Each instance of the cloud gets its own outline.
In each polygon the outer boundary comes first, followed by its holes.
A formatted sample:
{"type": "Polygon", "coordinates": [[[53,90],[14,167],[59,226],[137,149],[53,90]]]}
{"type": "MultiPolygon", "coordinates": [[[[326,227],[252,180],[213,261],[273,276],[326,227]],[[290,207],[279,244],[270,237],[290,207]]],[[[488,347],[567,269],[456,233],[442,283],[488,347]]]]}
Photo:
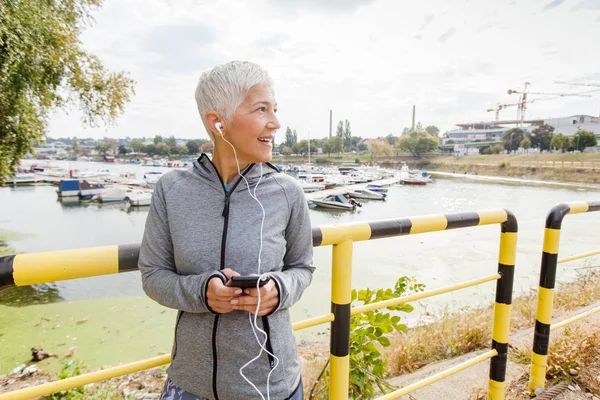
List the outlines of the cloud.
{"type": "Polygon", "coordinates": [[[450,39],[455,33],[456,31],[454,27],[452,27],[438,38],[438,41],[444,43],[450,39]]]}
{"type": "Polygon", "coordinates": [[[546,5],[542,10],[542,12],[544,12],[550,10],[559,6],[565,2],[565,0],[554,0],[546,5]]]}
{"type": "Polygon", "coordinates": [[[600,0],[584,0],[579,3],[573,7],[570,11],[591,10],[600,10],[600,0]]]}
{"type": "Polygon", "coordinates": [[[421,31],[425,29],[434,19],[434,15],[427,15],[425,18],[424,22],[419,29],[419,31],[421,31]]]}
{"type": "Polygon", "coordinates": [[[220,58],[213,46],[217,38],[214,30],[196,23],[194,24],[177,24],[157,26],[144,36],[139,43],[142,51],[159,55],[153,67],[155,69],[166,70],[183,73],[205,69],[213,65],[220,58]]]}
{"type": "Polygon", "coordinates": [[[367,6],[375,0],[329,0],[325,1],[319,0],[272,0],[272,3],[281,6],[298,10],[314,9],[322,9],[331,11],[346,12],[352,12],[356,9],[362,6],[367,6]]]}

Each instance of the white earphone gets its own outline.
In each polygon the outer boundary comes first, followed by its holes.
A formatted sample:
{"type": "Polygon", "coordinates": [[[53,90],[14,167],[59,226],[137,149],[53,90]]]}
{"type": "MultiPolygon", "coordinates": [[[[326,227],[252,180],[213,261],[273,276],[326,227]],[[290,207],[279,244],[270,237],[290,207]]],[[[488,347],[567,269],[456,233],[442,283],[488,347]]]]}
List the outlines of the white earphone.
{"type": "Polygon", "coordinates": [[[216,122],[215,125],[215,127],[219,133],[220,133],[222,137],[223,135],[222,128],[222,124],[220,122],[216,122]]]}

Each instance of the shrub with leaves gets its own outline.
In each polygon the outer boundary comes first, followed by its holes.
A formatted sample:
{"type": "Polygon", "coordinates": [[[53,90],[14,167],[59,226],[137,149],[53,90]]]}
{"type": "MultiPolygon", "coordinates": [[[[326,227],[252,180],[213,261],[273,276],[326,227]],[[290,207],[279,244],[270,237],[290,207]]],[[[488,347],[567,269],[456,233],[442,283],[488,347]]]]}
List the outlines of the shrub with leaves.
{"type": "MultiPolygon", "coordinates": [[[[409,304],[404,303],[399,305],[386,308],[395,313],[385,312],[380,309],[352,316],[350,323],[350,368],[349,395],[354,399],[369,399],[374,397],[375,389],[379,388],[383,393],[397,389],[385,382],[388,364],[381,356],[380,347],[390,347],[390,341],[386,335],[406,330],[406,325],[401,323],[401,319],[397,312],[412,312],[414,308],[409,304]]],[[[424,291],[425,285],[417,283],[415,277],[401,277],[396,282],[393,288],[375,290],[367,289],[352,291],[352,307],[359,306],[397,298],[403,295],[424,291]]],[[[327,393],[329,385],[329,371],[326,371],[326,363],[320,378],[311,392],[310,398],[319,398],[320,393],[327,393]]]]}

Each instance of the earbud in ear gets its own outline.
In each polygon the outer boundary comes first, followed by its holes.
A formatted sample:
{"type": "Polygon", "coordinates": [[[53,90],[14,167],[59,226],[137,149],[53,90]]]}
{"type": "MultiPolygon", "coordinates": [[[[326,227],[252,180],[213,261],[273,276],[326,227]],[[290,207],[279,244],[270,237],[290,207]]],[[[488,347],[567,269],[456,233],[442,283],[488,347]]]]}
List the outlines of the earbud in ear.
{"type": "Polygon", "coordinates": [[[222,128],[222,124],[220,122],[216,122],[215,125],[215,127],[220,134],[223,135],[222,128]]]}

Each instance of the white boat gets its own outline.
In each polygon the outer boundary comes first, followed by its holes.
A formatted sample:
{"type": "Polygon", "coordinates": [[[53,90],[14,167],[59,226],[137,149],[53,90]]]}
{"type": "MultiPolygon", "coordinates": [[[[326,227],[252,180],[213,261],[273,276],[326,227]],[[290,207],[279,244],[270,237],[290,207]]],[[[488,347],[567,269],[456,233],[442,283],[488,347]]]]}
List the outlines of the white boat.
{"type": "Polygon", "coordinates": [[[325,185],[324,184],[316,183],[311,183],[304,181],[300,181],[300,184],[305,194],[306,193],[310,193],[318,191],[321,191],[325,189],[325,185]]]}
{"type": "Polygon", "coordinates": [[[311,201],[318,207],[341,210],[354,210],[359,203],[351,199],[348,199],[345,195],[341,194],[333,194],[321,199],[312,199],[311,201]]]}
{"type": "Polygon", "coordinates": [[[28,173],[18,173],[13,176],[8,178],[5,182],[5,184],[9,185],[30,184],[38,182],[39,180],[36,174],[28,173]]]}
{"type": "Polygon", "coordinates": [[[93,196],[98,195],[105,191],[110,190],[103,185],[105,184],[97,183],[91,183],[86,180],[79,181],[79,188],[80,190],[78,194],[79,198],[84,200],[88,200],[93,198],[93,196]]]}
{"type": "Polygon", "coordinates": [[[375,192],[383,193],[387,193],[388,191],[388,189],[381,185],[377,184],[369,184],[367,185],[367,189],[368,189],[375,192]]]}
{"type": "Polygon", "coordinates": [[[385,200],[387,194],[383,193],[379,193],[368,189],[355,189],[349,191],[348,194],[351,198],[365,199],[376,200],[385,200]]]}
{"type": "Polygon", "coordinates": [[[125,201],[126,197],[128,196],[128,192],[131,192],[131,190],[123,187],[117,188],[111,188],[100,193],[96,196],[99,202],[104,203],[121,202],[125,201]]]}
{"type": "Polygon", "coordinates": [[[133,190],[127,193],[126,202],[127,200],[131,206],[149,206],[151,203],[152,193],[141,190],[133,190]]]}
{"type": "Polygon", "coordinates": [[[144,179],[147,184],[151,186],[155,185],[163,174],[163,172],[155,171],[149,171],[144,173],[144,179]]]}

